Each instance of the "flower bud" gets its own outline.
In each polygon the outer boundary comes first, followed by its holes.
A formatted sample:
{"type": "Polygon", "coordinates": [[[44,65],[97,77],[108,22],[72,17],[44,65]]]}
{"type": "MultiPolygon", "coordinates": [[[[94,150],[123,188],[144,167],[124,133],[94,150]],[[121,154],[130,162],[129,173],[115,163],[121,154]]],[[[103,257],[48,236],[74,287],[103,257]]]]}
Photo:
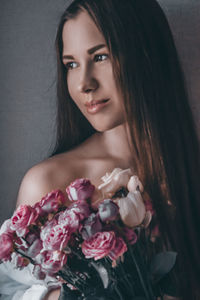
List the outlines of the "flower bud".
{"type": "Polygon", "coordinates": [[[137,235],[133,229],[128,227],[124,227],[123,230],[123,232],[127,242],[131,245],[135,244],[137,241],[137,235]]]}
{"type": "Polygon", "coordinates": [[[90,180],[82,178],[78,179],[77,179],[69,185],[66,189],[67,194],[70,201],[84,201],[91,197],[95,189],[94,185],[91,184],[90,180]]]}
{"type": "Polygon", "coordinates": [[[135,191],[134,193],[129,192],[126,198],[118,198],[116,201],[119,207],[119,212],[123,223],[129,227],[135,227],[141,224],[144,219],[146,212],[142,197],[139,191],[135,191]]]}
{"type": "Polygon", "coordinates": [[[37,221],[38,217],[38,215],[36,211],[29,205],[20,205],[15,211],[11,219],[11,223],[10,228],[12,231],[16,231],[16,234],[21,237],[24,237],[29,231],[29,226],[33,224],[37,221]]]}
{"type": "Polygon", "coordinates": [[[59,190],[54,190],[44,196],[40,201],[40,202],[35,204],[34,208],[35,208],[37,213],[42,216],[44,212],[45,213],[49,214],[52,213],[57,212],[58,209],[64,205],[66,199],[65,198],[64,194],[59,190]]]}
{"type": "Polygon", "coordinates": [[[140,190],[138,191],[143,192],[143,186],[138,177],[139,176],[133,175],[135,176],[131,176],[128,182],[127,187],[130,193],[131,191],[132,193],[136,191],[138,187],[139,189],[140,190]]]}
{"type": "Polygon", "coordinates": [[[114,202],[109,199],[105,199],[103,203],[100,203],[99,208],[99,216],[102,222],[104,222],[116,219],[117,215],[119,211],[119,207],[114,202]]]}
{"type": "Polygon", "coordinates": [[[54,274],[58,272],[58,271],[62,269],[62,267],[66,264],[67,260],[67,256],[64,252],[58,251],[54,251],[52,252],[47,252],[45,253],[45,257],[42,263],[41,268],[42,266],[42,271],[46,274],[50,276],[54,276],[54,274]]]}
{"type": "Polygon", "coordinates": [[[101,231],[102,227],[102,225],[97,214],[96,216],[93,212],[84,223],[83,228],[81,230],[81,234],[84,240],[86,240],[90,238],[95,234],[100,231],[101,231]]]}

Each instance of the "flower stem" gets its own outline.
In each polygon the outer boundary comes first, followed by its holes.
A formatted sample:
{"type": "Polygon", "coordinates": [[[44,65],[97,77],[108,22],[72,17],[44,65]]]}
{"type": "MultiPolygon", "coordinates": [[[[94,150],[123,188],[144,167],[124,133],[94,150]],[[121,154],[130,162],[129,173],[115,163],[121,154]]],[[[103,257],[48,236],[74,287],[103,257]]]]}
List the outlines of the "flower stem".
{"type": "Polygon", "coordinates": [[[119,266],[122,273],[123,274],[123,278],[127,285],[127,289],[131,290],[132,295],[134,295],[135,297],[135,295],[132,285],[127,277],[127,274],[126,274],[124,269],[122,263],[120,262],[119,266]]]}
{"type": "Polygon", "coordinates": [[[30,259],[30,262],[34,265],[35,265],[35,261],[30,257],[25,254],[17,249],[15,249],[16,252],[22,256],[28,259],[29,261],[30,259]]]}
{"type": "MultiPolygon", "coordinates": [[[[155,297],[153,292],[151,283],[150,282],[149,273],[147,273],[147,284],[150,295],[150,296],[153,300],[155,297]]],[[[138,242],[137,246],[139,251],[138,252],[140,257],[141,255],[140,256],[141,251],[141,248],[138,242]]]]}
{"type": "Polygon", "coordinates": [[[147,300],[151,300],[151,298],[149,298],[149,294],[146,287],[141,271],[137,262],[134,255],[131,247],[129,248],[130,250],[131,256],[136,267],[140,280],[142,286],[145,294],[145,296],[147,300]]]}
{"type": "Polygon", "coordinates": [[[118,299],[120,300],[124,300],[124,299],[120,291],[117,286],[116,284],[115,289],[120,298],[118,299]]]}

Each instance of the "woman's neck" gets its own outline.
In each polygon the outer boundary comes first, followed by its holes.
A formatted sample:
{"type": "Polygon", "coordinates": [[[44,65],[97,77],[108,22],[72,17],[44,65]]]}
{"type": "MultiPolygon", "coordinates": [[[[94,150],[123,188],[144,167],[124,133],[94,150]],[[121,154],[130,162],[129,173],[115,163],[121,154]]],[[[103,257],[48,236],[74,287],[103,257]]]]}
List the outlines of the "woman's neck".
{"type": "Polygon", "coordinates": [[[125,124],[123,124],[112,129],[104,132],[102,133],[99,132],[96,134],[99,140],[101,147],[102,151],[107,154],[107,155],[117,159],[121,159],[128,162],[126,163],[129,164],[132,162],[132,154],[130,144],[130,139],[128,133],[128,131],[125,124]]]}

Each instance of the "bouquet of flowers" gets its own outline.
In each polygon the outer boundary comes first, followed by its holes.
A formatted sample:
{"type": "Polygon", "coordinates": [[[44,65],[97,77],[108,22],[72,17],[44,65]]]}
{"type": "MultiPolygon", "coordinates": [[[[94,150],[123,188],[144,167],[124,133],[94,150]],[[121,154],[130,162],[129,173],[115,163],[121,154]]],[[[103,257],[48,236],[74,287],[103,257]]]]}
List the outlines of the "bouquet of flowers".
{"type": "Polygon", "coordinates": [[[11,261],[16,268],[23,269],[29,264],[34,264],[33,273],[38,279],[43,279],[47,276],[55,277],[62,285],[60,300],[69,299],[155,299],[164,293],[159,284],[165,276],[174,266],[177,254],[173,252],[164,252],[156,255],[149,260],[148,251],[148,244],[153,242],[159,232],[157,224],[150,226],[150,222],[153,223],[155,215],[151,202],[147,194],[143,191],[143,187],[137,176],[133,175],[129,169],[124,170],[117,168],[101,178],[103,182],[97,189],[87,178],[77,179],[66,188],[66,193],[72,205],[65,207],[67,196],[59,190],[55,190],[49,193],[33,206],[25,205],[19,206],[11,218],[5,221],[1,227],[0,241],[1,245],[0,254],[0,262],[11,261]]]}

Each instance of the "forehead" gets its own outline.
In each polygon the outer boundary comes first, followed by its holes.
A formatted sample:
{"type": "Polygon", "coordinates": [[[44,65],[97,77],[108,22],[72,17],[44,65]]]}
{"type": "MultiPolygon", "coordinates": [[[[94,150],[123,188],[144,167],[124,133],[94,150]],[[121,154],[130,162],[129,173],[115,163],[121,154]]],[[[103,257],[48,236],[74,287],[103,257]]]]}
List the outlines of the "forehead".
{"type": "Polygon", "coordinates": [[[92,19],[88,14],[87,12],[83,11],[82,11],[74,18],[69,20],[64,24],[62,36],[63,40],[63,52],[68,52],[72,53],[76,51],[81,48],[86,50],[98,44],[105,43],[105,40],[103,36],[92,19]]]}

